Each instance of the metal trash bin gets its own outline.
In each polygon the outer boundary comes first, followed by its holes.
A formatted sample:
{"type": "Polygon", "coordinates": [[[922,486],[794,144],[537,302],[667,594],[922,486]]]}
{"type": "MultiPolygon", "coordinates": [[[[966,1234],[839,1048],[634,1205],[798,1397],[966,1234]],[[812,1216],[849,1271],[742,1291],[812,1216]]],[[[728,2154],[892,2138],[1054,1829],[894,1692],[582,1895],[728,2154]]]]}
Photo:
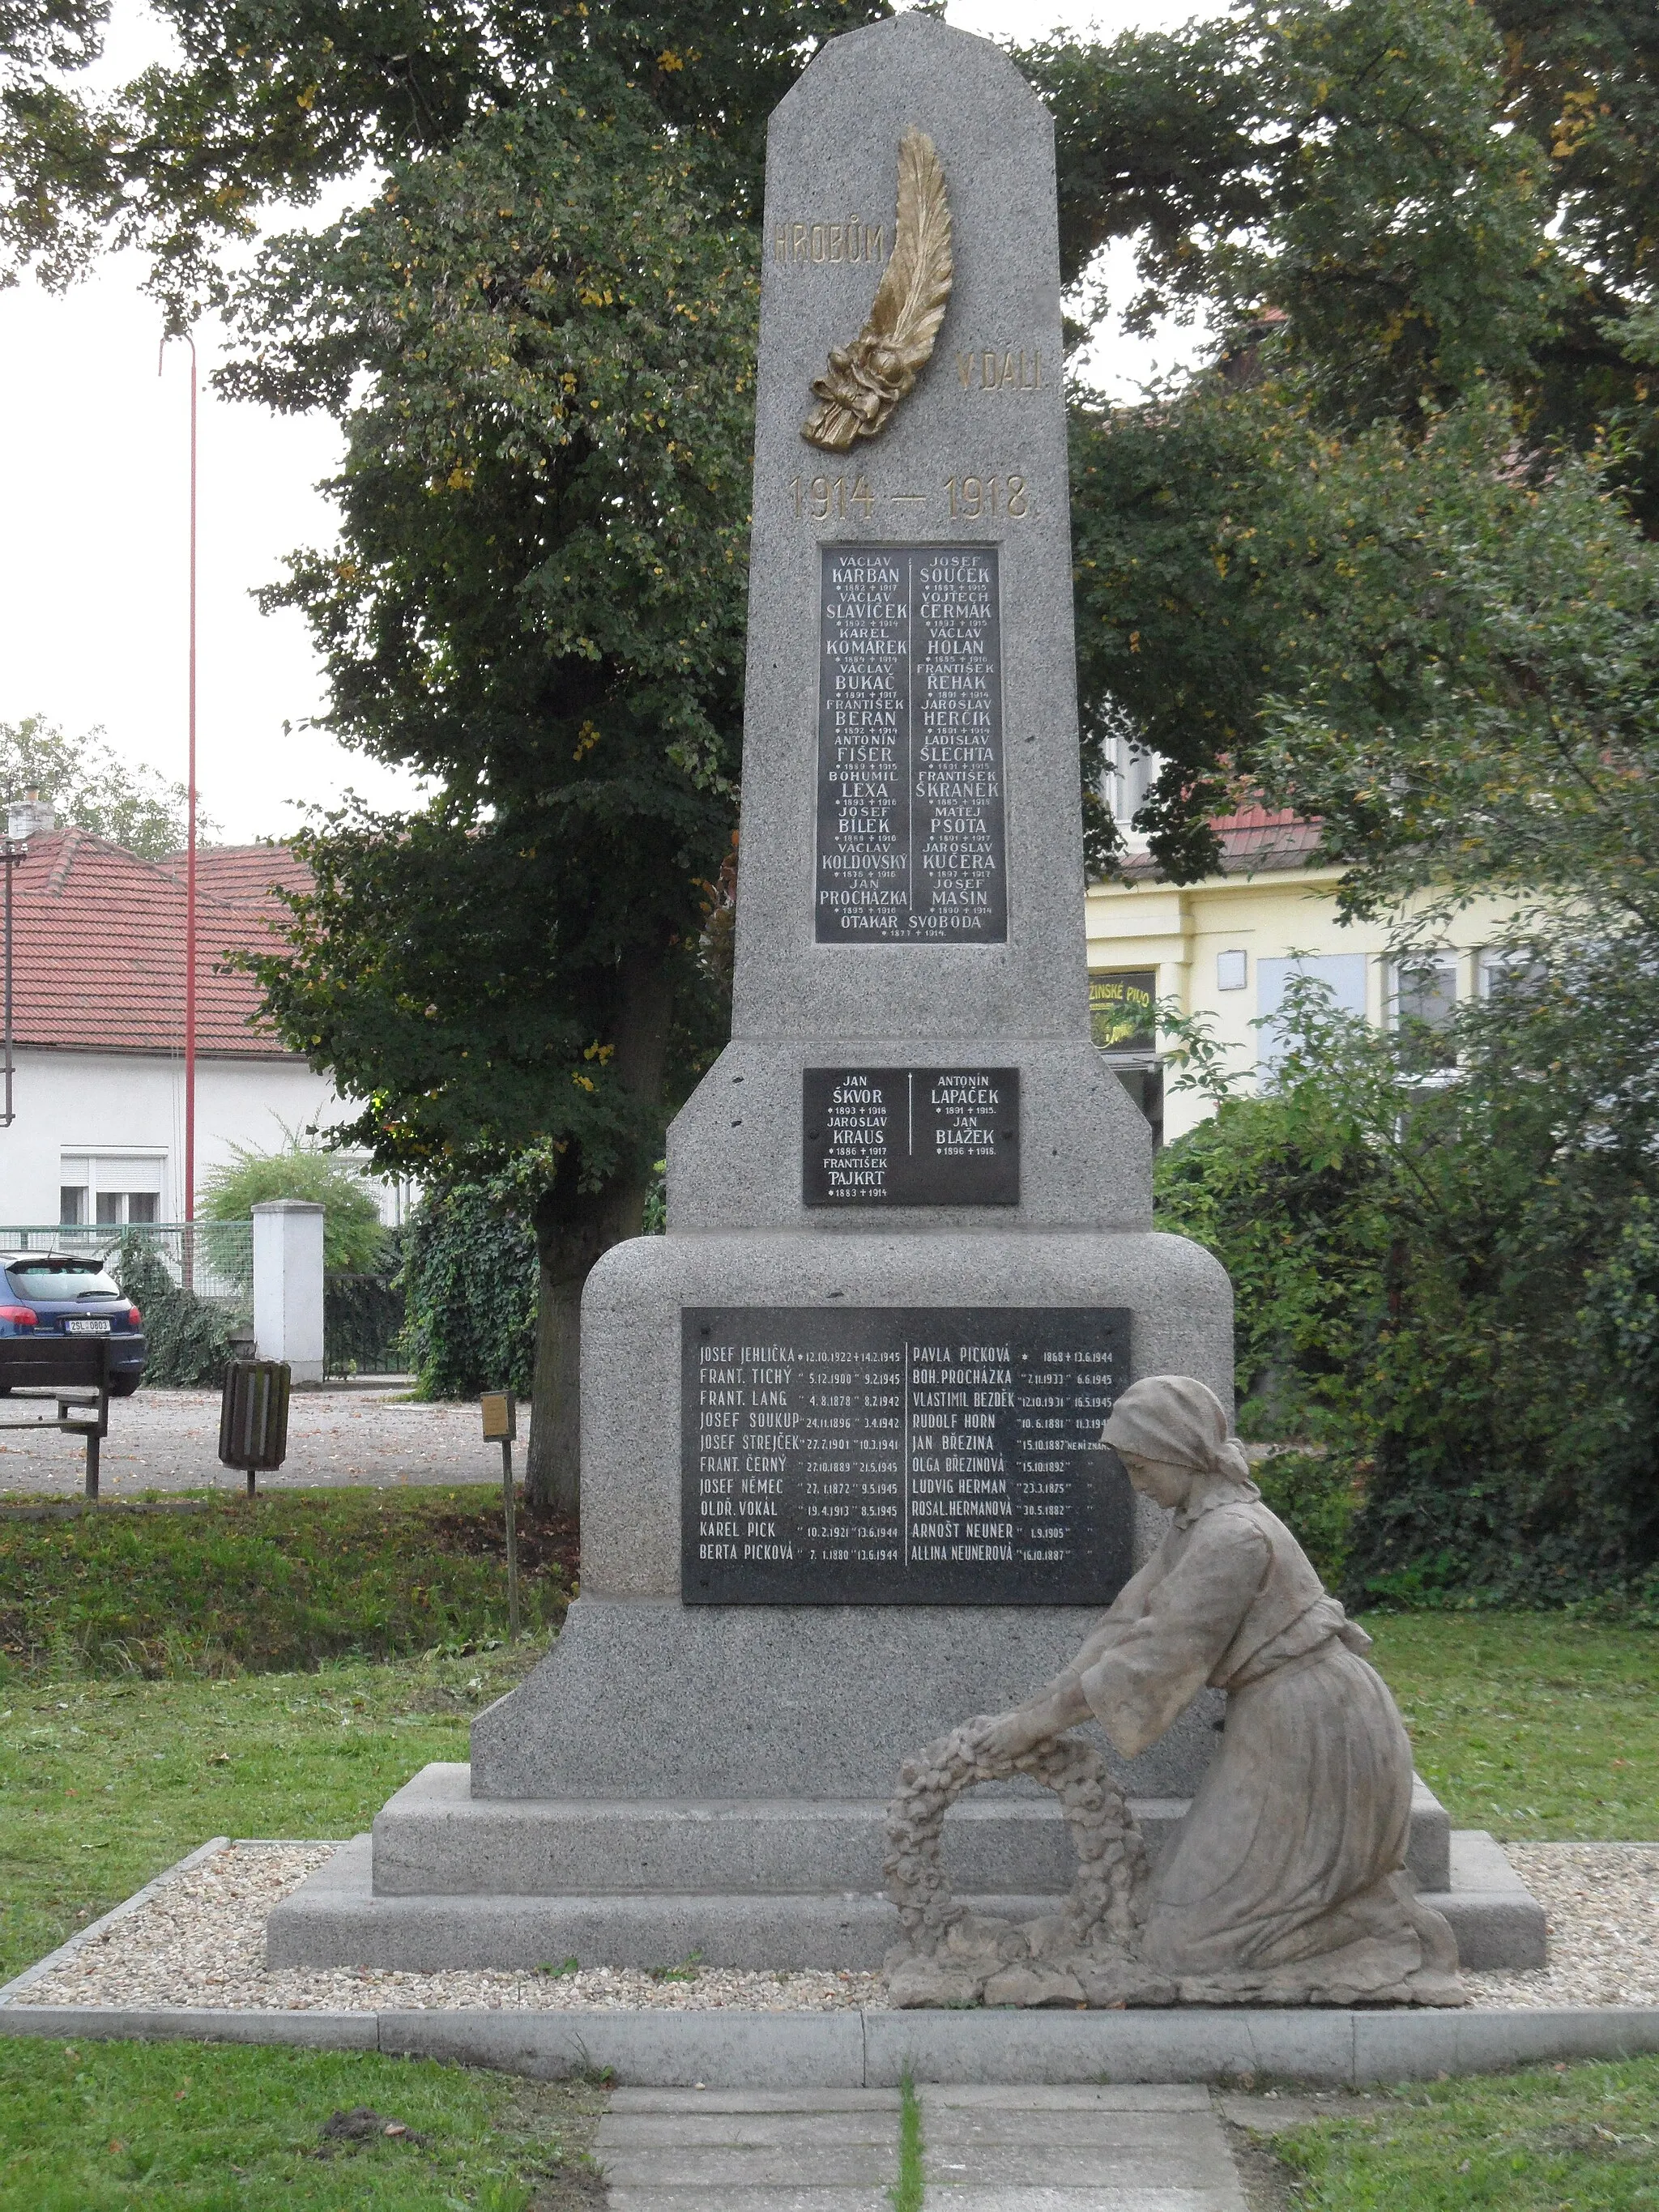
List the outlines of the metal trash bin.
{"type": "Polygon", "coordinates": [[[285,1460],[292,1369],[287,1362],[234,1359],[228,1364],[222,1390],[218,1452],[222,1464],[246,1471],[249,1497],[255,1494],[257,1472],[278,1469],[285,1460]]]}

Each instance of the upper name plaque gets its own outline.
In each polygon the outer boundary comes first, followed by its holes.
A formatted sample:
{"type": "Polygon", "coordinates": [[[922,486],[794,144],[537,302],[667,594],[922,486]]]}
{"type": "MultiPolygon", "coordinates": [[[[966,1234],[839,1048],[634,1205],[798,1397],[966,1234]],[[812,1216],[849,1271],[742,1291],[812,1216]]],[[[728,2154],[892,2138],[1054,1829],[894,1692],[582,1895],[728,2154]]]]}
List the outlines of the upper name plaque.
{"type": "Polygon", "coordinates": [[[682,1312],[682,1601],[687,1604],[870,1604],[1108,1605],[1130,1573],[1132,1494],[1121,1466],[1099,1439],[1105,1419],[1128,1379],[1129,1314],[1121,1308],[688,1308],[682,1312]]]}
{"type": "Polygon", "coordinates": [[[996,545],[824,545],[822,549],[816,927],[818,943],[995,943],[1007,939],[999,551],[996,545]]]}
{"type": "Polygon", "coordinates": [[[1016,1068],[808,1068],[803,1077],[803,1201],[806,1205],[1016,1206],[1019,1200],[1019,1071],[1016,1068]]]}

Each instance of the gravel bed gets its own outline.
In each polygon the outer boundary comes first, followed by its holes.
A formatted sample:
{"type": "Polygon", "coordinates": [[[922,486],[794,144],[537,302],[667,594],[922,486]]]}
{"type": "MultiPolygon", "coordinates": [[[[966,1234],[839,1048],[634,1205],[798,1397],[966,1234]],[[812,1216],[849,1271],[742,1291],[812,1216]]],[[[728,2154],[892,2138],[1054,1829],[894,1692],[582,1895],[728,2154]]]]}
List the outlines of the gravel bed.
{"type": "Polygon", "coordinates": [[[1469,1972],[1463,1977],[1474,2001],[1486,2005],[1525,2006],[1659,2004],[1659,1844],[1508,1843],[1504,1849],[1516,1871],[1547,1911],[1551,1962],[1544,1968],[1469,1972]]]}
{"type": "MultiPolygon", "coordinates": [[[[379,1970],[265,1970],[263,1921],[271,1907],[332,1855],[331,1844],[235,1844],[165,1884],[151,1900],[23,1993],[28,2004],[346,2010],[481,2008],[573,2009],[620,2008],[817,2011],[886,2006],[878,1975],[849,1972],[758,1972],[697,1967],[687,1980],[659,1980],[641,1970],[591,1967],[560,1974],[504,1971],[409,1972],[379,1970]]],[[[1659,2004],[1659,1844],[1510,1844],[1510,1859],[1548,1913],[1552,1960],[1545,1969],[1469,1972],[1464,1978],[1474,2002],[1500,2007],[1659,2004]]]]}
{"type": "MultiPolygon", "coordinates": [[[[477,1403],[410,1403],[407,1380],[378,1385],[337,1384],[295,1390],[290,1405],[287,1460],[282,1470],[258,1477],[261,1492],[296,1487],[500,1483],[500,1449],[483,1441],[477,1403]]],[[[220,1392],[144,1388],[110,1406],[110,1431],[100,1453],[100,1493],[114,1500],[180,1489],[244,1491],[245,1476],[217,1462],[220,1392]]],[[[0,1431],[0,1494],[19,1498],[78,1497],[83,1484],[84,1444],[53,1429],[0,1431]]]]}
{"type": "Polygon", "coordinates": [[[641,1969],[587,1968],[560,1975],[513,1971],[265,1970],[263,1922],[271,1907],[332,1855],[331,1844],[234,1844],[165,1884],[147,1905],[83,1946],[64,1966],[29,1986],[21,2001],[33,2005],[336,2010],[666,2008],[818,2011],[883,2005],[878,1976],[868,1973],[820,1972],[755,1972],[698,1967],[689,1980],[658,1980],[641,1969]]]}

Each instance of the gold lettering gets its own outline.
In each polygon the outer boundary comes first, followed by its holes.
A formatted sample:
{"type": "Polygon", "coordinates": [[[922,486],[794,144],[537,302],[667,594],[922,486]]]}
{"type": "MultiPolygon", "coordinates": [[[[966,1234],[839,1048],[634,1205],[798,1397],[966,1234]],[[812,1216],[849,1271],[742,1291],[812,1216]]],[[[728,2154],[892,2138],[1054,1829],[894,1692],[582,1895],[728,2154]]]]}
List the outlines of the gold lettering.
{"type": "Polygon", "coordinates": [[[775,259],[781,262],[787,259],[787,224],[781,223],[775,225],[774,238],[775,259]]]}
{"type": "Polygon", "coordinates": [[[829,258],[833,263],[839,263],[843,258],[842,251],[844,233],[842,224],[836,223],[830,226],[829,231],[829,258]]]}
{"type": "Polygon", "coordinates": [[[987,349],[981,356],[981,389],[996,389],[999,382],[998,359],[996,354],[987,349]]]}
{"type": "Polygon", "coordinates": [[[956,356],[957,368],[960,383],[964,390],[971,388],[974,356],[958,353],[956,356]]]}
{"type": "Polygon", "coordinates": [[[798,222],[793,225],[792,234],[793,252],[794,260],[799,262],[808,258],[808,227],[804,223],[798,222]]]}
{"type": "MultiPolygon", "coordinates": [[[[1016,355],[1011,350],[1005,356],[1002,367],[1001,381],[1004,385],[1012,384],[1018,386],[1019,378],[1016,367],[1016,355]]],[[[1023,362],[1023,354],[1019,356],[1023,362]]]]}
{"type": "Polygon", "coordinates": [[[878,262],[884,261],[886,258],[885,233],[884,226],[870,227],[866,225],[864,230],[865,259],[878,262]]]}
{"type": "Polygon", "coordinates": [[[822,224],[814,224],[811,232],[811,258],[814,263],[822,264],[826,258],[826,227],[822,224]]]}

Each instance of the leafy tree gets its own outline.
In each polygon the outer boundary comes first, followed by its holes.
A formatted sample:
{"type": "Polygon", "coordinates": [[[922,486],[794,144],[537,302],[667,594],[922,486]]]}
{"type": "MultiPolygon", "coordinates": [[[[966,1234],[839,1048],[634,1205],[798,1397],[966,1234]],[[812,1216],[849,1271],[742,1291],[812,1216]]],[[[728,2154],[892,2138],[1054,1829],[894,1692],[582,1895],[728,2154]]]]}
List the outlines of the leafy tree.
{"type": "Polygon", "coordinates": [[[361,1178],[326,1151],[292,1137],[282,1149],[267,1152],[233,1145],[230,1160],[209,1170],[204,1178],[203,1217],[211,1222],[246,1221],[254,1205],[282,1200],[301,1200],[324,1206],[324,1266],[329,1273],[370,1273],[383,1257],[387,1240],[375,1200],[361,1178]]]}
{"type": "Polygon", "coordinates": [[[376,204],[315,240],[284,240],[266,255],[259,309],[244,312],[258,349],[236,387],[276,404],[343,404],[352,381],[339,551],[298,561],[279,598],[304,608],[325,652],[343,734],[440,782],[429,808],[395,821],[347,812],[297,845],[315,872],[314,889],[297,900],[290,954],[257,963],[276,1018],[289,1038],[369,1103],[349,1133],[380,1165],[439,1181],[491,1178],[533,1218],[542,1260],[532,1485],[572,1500],[577,1460],[576,1322],[582,1282],[599,1253],[638,1227],[667,1111],[718,1042],[721,1002],[697,955],[705,905],[735,817],[756,283],[750,234],[638,94],[617,81],[606,101],[569,95],[483,125],[456,151],[401,167],[376,204]]]}
{"type": "Polygon", "coordinates": [[[1652,1081],[1653,990],[1586,1050],[1579,993],[1613,1005],[1624,964],[1587,977],[1583,949],[1548,957],[1459,1019],[1455,1077],[1425,1082],[1409,1041],[1336,1012],[1322,985],[1294,984],[1278,1030],[1288,1046],[1262,1097],[1230,1098],[1223,1075],[1216,1118],[1170,1146],[1158,1164],[1158,1219],[1216,1249],[1238,1287],[1240,1422],[1248,1432],[1316,1444],[1323,1460],[1296,1462],[1291,1513],[1311,1509],[1328,1556],[1340,1556],[1355,1599],[1445,1595],[1546,1602],[1659,1588],[1659,1240],[1653,1227],[1659,1092],[1652,1081]]]}
{"type": "Polygon", "coordinates": [[[182,49],[179,64],[155,66],[102,100],[76,82],[100,48],[109,0],[3,0],[0,46],[0,252],[14,269],[33,262],[50,282],[69,282],[101,247],[137,246],[151,254],[155,284],[180,327],[201,298],[224,295],[226,249],[251,236],[261,205],[309,203],[326,182],[445,152],[501,113],[531,114],[570,93],[626,83],[677,143],[715,165],[726,204],[742,216],[757,213],[766,118],[823,38],[890,12],[884,0],[748,0],[712,7],[683,0],[555,0],[548,6],[390,0],[369,10],[334,0],[159,0],[155,11],[182,49]]]}
{"type": "MultiPolygon", "coordinates": [[[[0,796],[17,799],[33,789],[54,807],[60,826],[78,826],[148,860],[159,861],[179,854],[186,841],[187,792],[183,785],[168,783],[144,765],[130,763],[108,743],[100,728],[74,738],[41,716],[28,716],[15,723],[0,723],[0,796]]],[[[218,827],[198,811],[198,835],[210,835],[218,827]]]]}

